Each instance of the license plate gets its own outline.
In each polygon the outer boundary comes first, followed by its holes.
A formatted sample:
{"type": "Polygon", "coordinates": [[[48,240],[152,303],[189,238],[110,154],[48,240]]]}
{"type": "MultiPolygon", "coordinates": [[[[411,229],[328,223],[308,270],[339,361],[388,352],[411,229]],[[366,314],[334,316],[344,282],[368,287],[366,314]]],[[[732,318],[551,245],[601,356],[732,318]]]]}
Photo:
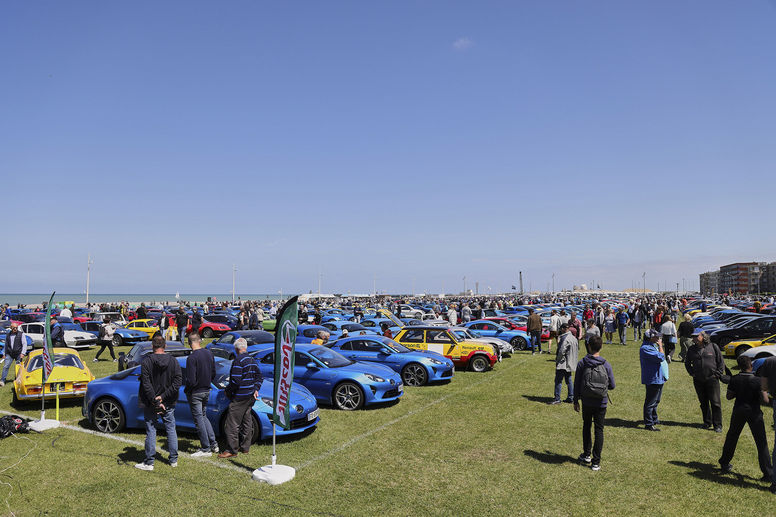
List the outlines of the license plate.
{"type": "Polygon", "coordinates": [[[319,409],[317,409],[313,411],[309,413],[308,414],[308,421],[312,421],[316,419],[318,417],[319,413],[319,409]]]}
{"type": "Polygon", "coordinates": [[[403,392],[403,384],[400,383],[398,386],[398,390],[400,393],[403,392]]]}
{"type": "Polygon", "coordinates": [[[50,392],[55,393],[57,390],[57,386],[59,387],[59,391],[64,391],[65,389],[65,383],[53,383],[51,384],[50,385],[50,392]]]}

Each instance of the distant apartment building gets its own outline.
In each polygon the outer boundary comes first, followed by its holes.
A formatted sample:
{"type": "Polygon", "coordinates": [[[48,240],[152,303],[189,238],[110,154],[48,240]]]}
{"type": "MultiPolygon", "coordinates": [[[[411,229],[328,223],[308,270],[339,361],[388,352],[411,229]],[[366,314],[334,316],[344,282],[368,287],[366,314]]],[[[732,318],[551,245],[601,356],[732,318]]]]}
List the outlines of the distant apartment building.
{"type": "Polygon", "coordinates": [[[760,280],[761,266],[765,263],[753,262],[742,262],[727,265],[720,267],[718,283],[720,292],[740,294],[760,292],[760,280]]]}
{"type": "Polygon", "coordinates": [[[760,292],[767,293],[776,293],[776,261],[762,266],[760,276],[760,292]]]}
{"type": "Polygon", "coordinates": [[[700,288],[700,292],[705,295],[710,295],[719,293],[719,271],[711,271],[700,274],[700,279],[699,284],[700,288]]]}

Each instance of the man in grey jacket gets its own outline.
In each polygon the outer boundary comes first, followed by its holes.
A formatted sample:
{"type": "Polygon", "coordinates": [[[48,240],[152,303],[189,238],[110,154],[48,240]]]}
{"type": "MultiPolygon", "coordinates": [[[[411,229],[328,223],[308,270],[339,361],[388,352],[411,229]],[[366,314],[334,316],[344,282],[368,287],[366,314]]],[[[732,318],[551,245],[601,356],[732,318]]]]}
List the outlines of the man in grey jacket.
{"type": "Polygon", "coordinates": [[[10,323],[10,331],[6,336],[4,348],[4,357],[5,359],[0,380],[0,387],[5,385],[7,375],[11,365],[15,362],[20,364],[24,358],[27,352],[27,336],[20,330],[17,322],[10,323]]]}
{"type": "Polygon", "coordinates": [[[560,335],[556,351],[555,389],[554,394],[554,399],[551,404],[560,404],[562,385],[565,379],[568,391],[568,396],[565,402],[571,403],[573,400],[573,390],[572,375],[578,362],[578,340],[570,331],[568,323],[562,323],[560,327],[560,335]]]}

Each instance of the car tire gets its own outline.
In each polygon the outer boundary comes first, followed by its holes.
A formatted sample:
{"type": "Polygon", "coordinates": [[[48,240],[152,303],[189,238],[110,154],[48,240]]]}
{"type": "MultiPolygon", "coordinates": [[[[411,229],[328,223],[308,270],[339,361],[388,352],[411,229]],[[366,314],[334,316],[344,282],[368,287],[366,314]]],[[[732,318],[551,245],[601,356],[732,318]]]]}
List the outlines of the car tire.
{"type": "Polygon", "coordinates": [[[203,330],[202,335],[202,337],[206,339],[212,338],[214,334],[213,330],[211,328],[207,328],[207,327],[203,330]]]}
{"type": "Polygon", "coordinates": [[[515,336],[510,342],[510,343],[515,351],[520,350],[526,350],[527,348],[527,343],[526,339],[521,336],[515,336]]]}
{"type": "Polygon", "coordinates": [[[402,381],[405,386],[422,386],[428,383],[428,373],[425,367],[419,363],[413,362],[406,365],[401,372],[402,381]]]}
{"type": "Polygon", "coordinates": [[[126,421],[124,412],[121,406],[115,399],[108,397],[104,397],[95,401],[91,414],[91,421],[95,428],[101,432],[106,433],[113,433],[118,432],[124,429],[126,421]]]}
{"type": "Polygon", "coordinates": [[[11,389],[12,393],[12,404],[13,406],[17,406],[20,405],[21,402],[17,396],[15,387],[11,389]]]}
{"type": "Polygon", "coordinates": [[[743,353],[750,349],[751,347],[747,345],[739,345],[735,350],[735,357],[737,358],[743,353]]]}
{"type": "Polygon", "coordinates": [[[486,371],[488,368],[490,363],[487,357],[481,354],[476,354],[478,355],[473,356],[469,362],[469,367],[471,371],[480,373],[486,371]]]}
{"type": "Polygon", "coordinates": [[[336,408],[347,411],[351,411],[361,409],[364,404],[364,392],[358,385],[352,382],[342,382],[335,387],[333,391],[332,398],[333,403],[336,408]]]}
{"type": "Polygon", "coordinates": [[[123,340],[122,337],[116,334],[115,333],[112,339],[112,343],[114,347],[120,346],[123,344],[123,340]]]}

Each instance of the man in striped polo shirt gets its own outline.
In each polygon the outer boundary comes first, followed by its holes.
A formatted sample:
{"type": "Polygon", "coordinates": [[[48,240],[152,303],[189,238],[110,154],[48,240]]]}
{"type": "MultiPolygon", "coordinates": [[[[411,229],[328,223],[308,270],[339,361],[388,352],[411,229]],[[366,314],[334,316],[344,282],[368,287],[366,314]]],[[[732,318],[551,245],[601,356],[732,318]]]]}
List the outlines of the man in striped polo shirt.
{"type": "Polygon", "coordinates": [[[251,409],[255,400],[259,398],[259,389],[262,383],[260,372],[254,358],[247,354],[247,341],[243,338],[238,338],[234,344],[236,356],[232,363],[229,384],[225,391],[227,396],[230,400],[225,423],[225,432],[227,443],[227,449],[219,454],[218,458],[228,458],[236,456],[238,451],[245,454],[249,453],[253,431],[253,418],[251,414],[251,409]]]}

